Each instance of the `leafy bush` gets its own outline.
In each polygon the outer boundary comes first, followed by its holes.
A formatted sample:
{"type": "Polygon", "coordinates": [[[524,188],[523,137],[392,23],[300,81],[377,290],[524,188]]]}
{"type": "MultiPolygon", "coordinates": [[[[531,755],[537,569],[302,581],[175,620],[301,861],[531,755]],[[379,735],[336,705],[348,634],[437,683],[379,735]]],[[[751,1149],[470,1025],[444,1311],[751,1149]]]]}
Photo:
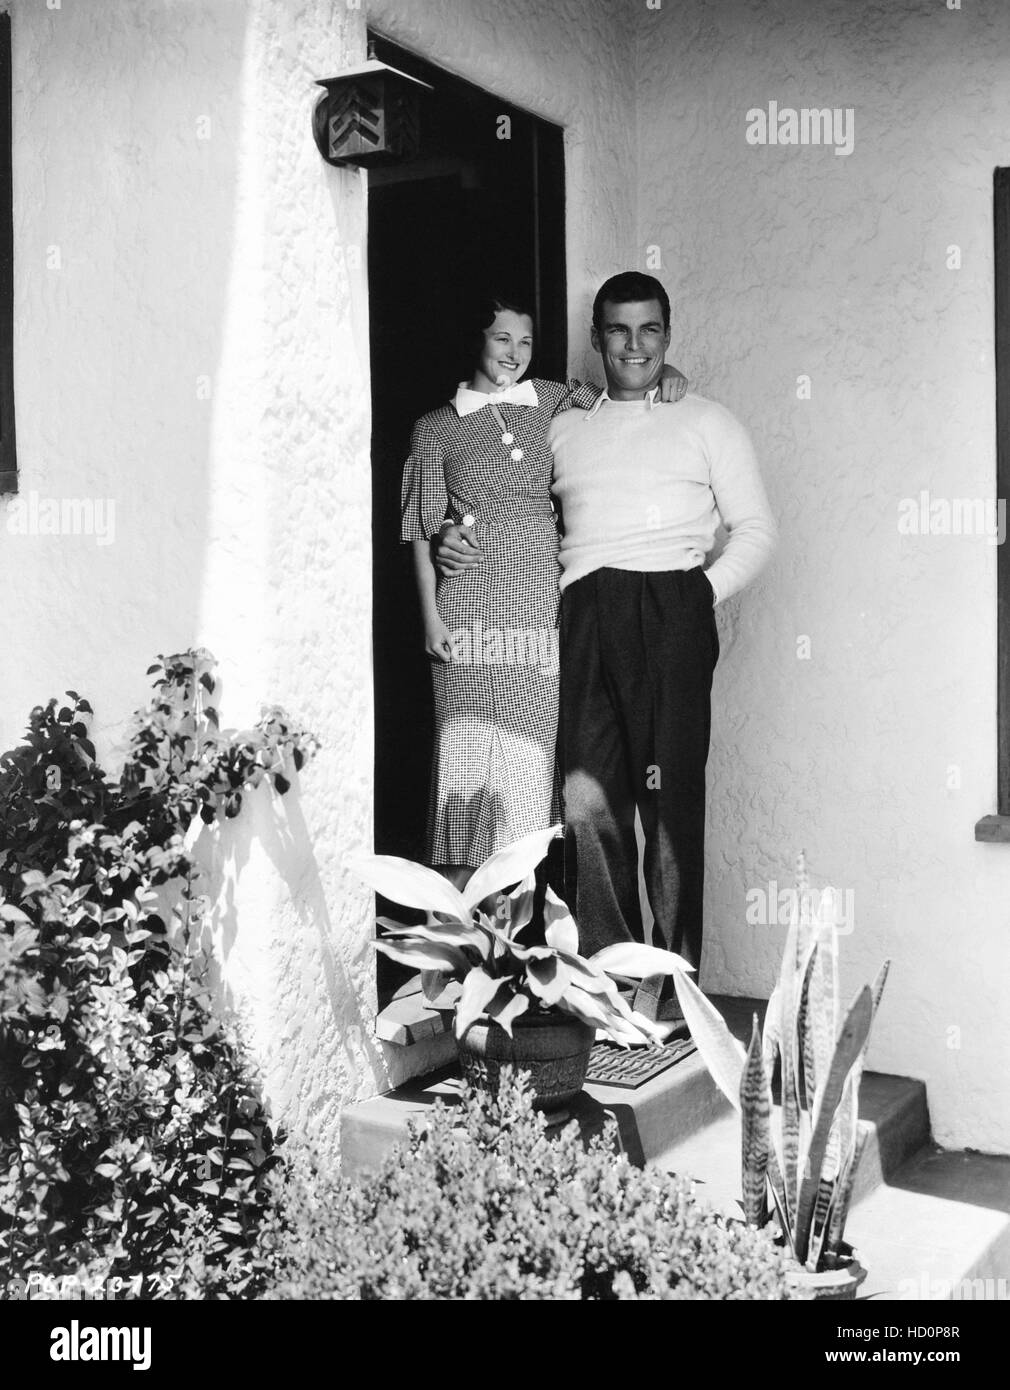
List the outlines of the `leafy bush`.
{"type": "Polygon", "coordinates": [[[0,758],[0,1129],[0,1257],[11,1276],[137,1277],[144,1297],[167,1291],[178,1281],[202,1295],[244,1287],[242,1253],[251,1245],[264,1204],[263,1181],[273,1161],[273,1140],[239,1037],[215,1015],[200,946],[206,905],[185,840],[192,825],[239,813],[243,791],[268,777],[282,794],[316,743],[276,708],[266,709],[253,731],[222,734],[213,705],[213,658],[206,651],[192,651],[157,662],[154,698],[134,723],[123,773],[112,780],[98,767],[86,730],[92,707],[72,691],[69,705],[34,709],[24,744],[0,758]],[[165,920],[159,909],[170,884],[182,885],[165,920]]]}
{"type": "Polygon", "coordinates": [[[494,1300],[701,1299],[709,1300],[786,1299],[786,1259],[767,1234],[709,1212],[694,1199],[688,1182],[652,1169],[638,1170],[614,1151],[613,1132],[598,1136],[585,1149],[574,1124],[551,1138],[523,1079],[507,1078],[496,1100],[470,1091],[459,1109],[437,1103],[426,1129],[412,1125],[409,1146],[386,1159],[378,1173],[357,1182],[330,1176],[324,1164],[303,1153],[270,1176],[273,1202],[260,1228],[255,1267],[270,1299],[494,1300]]]}
{"type": "Polygon", "coordinates": [[[703,1211],[683,1181],[633,1167],[614,1153],[612,1133],[584,1148],[574,1129],[551,1139],[524,1086],[506,1081],[496,1101],[469,1094],[460,1109],[437,1107],[428,1125],[374,1177],[357,1184],[332,1175],[326,1162],[275,1144],[239,1035],[215,1013],[200,947],[207,905],[189,849],[191,828],[239,813],[243,793],[268,778],[282,794],[316,742],[273,707],[246,733],[221,733],[213,705],[213,658],[193,650],[156,663],[154,698],[134,722],[124,769],[112,779],[97,764],[87,731],[92,708],[77,693],[32,711],[25,743],[0,759],[0,1264],[0,1297],[10,1278],[122,1279],[128,1295],[172,1298],[785,1299],[785,1258],[765,1234],[703,1211]]]}

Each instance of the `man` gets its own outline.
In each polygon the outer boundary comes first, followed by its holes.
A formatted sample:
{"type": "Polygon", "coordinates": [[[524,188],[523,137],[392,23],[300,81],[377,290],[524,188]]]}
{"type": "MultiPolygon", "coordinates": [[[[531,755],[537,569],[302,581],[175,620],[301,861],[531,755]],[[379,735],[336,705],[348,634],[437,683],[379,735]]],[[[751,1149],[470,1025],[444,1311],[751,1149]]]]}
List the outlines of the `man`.
{"type": "MultiPolygon", "coordinates": [[[[644,880],[654,920],[653,943],[677,952],[698,969],[701,962],[706,764],[709,744],[711,683],[719,647],[713,608],[755,578],[775,547],[776,531],[747,432],[725,408],[690,392],[674,410],[657,407],[656,392],[671,339],[669,298],[654,277],[626,271],[603,284],[593,306],[592,344],[602,357],[608,389],[590,411],[570,410],[554,419],[548,436],[554,455],[554,490],[562,511],[559,750],[564,777],[566,825],[565,884],[586,955],[616,942],[643,940],[634,814],[638,809],[644,834],[644,880]],[[706,571],[704,567],[720,518],[730,535],[724,551],[706,571]]],[[[644,980],[632,1002],[645,1015],[675,1028],[681,1016],[668,976],[644,980]]],[[[438,553],[444,562],[473,558],[450,532],[438,553]]]]}

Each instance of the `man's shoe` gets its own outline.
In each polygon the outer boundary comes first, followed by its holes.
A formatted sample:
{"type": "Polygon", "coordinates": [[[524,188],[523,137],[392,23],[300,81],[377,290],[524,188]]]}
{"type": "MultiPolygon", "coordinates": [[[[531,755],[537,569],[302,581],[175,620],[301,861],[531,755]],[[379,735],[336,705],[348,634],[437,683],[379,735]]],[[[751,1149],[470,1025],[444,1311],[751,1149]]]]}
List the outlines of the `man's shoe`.
{"type": "Polygon", "coordinates": [[[643,982],[636,993],[633,1008],[651,1021],[661,1023],[684,1023],[684,1015],[677,998],[675,994],[662,997],[651,980],[643,982]],[[647,984],[652,985],[652,989],[646,990],[647,984]]]}

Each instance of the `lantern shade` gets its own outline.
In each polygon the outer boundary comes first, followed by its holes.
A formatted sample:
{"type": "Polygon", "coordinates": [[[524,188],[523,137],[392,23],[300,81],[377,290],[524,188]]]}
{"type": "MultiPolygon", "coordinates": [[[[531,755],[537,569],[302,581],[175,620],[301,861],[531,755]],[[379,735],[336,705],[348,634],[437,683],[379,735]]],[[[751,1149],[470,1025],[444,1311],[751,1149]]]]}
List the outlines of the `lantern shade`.
{"type": "Polygon", "coordinates": [[[357,67],[318,83],[326,91],[314,110],[313,129],[316,143],[324,159],[333,165],[370,167],[411,158],[418,152],[420,140],[420,95],[432,89],[429,85],[379,61],[371,59],[357,67]]]}

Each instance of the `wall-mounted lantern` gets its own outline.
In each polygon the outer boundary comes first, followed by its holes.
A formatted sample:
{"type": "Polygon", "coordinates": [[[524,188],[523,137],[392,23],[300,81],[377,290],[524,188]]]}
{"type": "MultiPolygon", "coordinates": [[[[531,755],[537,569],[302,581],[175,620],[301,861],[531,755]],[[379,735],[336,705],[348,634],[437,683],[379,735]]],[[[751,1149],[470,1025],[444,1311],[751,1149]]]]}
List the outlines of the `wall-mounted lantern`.
{"type": "Polygon", "coordinates": [[[420,108],[422,92],[433,90],[430,85],[377,60],[371,48],[366,62],[319,83],[325,90],[313,112],[313,134],[322,157],[331,165],[369,167],[410,159],[418,152],[420,140],[420,108]]]}

